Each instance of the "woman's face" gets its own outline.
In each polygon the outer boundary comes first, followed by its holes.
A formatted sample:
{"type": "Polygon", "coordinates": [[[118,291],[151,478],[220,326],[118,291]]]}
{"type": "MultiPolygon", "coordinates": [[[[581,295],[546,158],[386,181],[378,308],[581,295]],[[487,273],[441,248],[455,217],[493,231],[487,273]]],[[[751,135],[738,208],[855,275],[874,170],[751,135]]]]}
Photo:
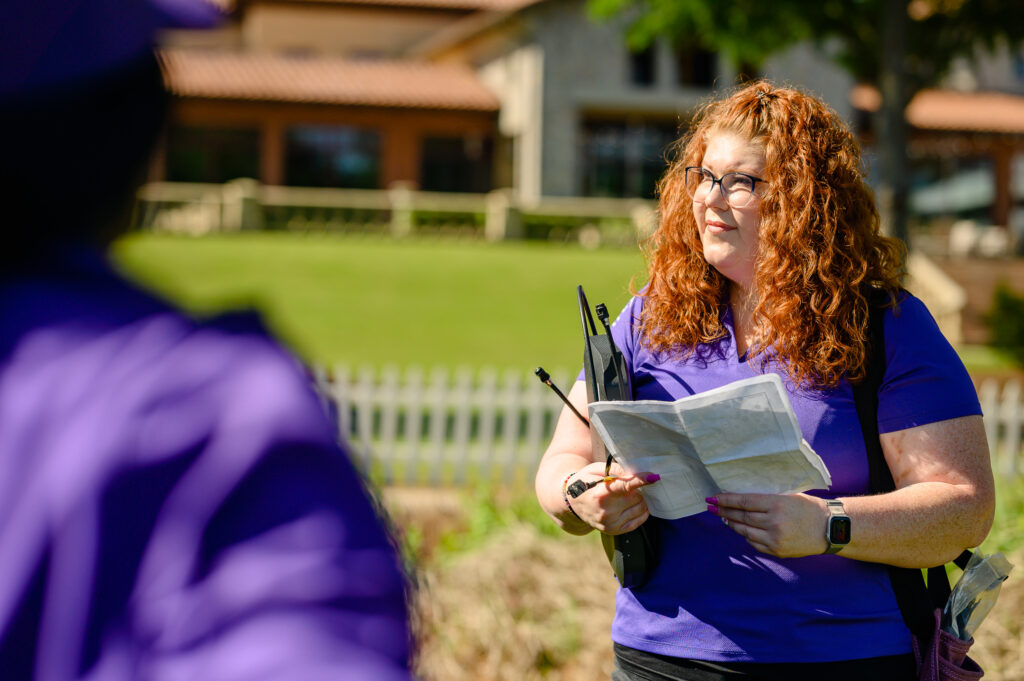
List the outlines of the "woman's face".
{"type": "MultiPolygon", "coordinates": [[[[731,281],[745,289],[749,289],[753,279],[755,260],[759,245],[760,199],[763,183],[756,182],[753,196],[743,208],[732,207],[726,200],[719,183],[715,183],[703,201],[693,201],[692,206],[703,247],[703,254],[708,263],[731,281]]],[[[739,172],[763,179],[766,163],[763,148],[740,135],[727,132],[717,132],[709,136],[701,166],[718,179],[728,173],[739,172]]]]}

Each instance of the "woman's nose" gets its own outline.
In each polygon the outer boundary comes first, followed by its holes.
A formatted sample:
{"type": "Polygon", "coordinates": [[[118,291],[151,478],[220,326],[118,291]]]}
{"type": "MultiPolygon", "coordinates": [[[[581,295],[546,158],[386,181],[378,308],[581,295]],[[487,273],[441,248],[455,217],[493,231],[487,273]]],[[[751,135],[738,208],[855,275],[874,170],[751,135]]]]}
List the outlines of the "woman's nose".
{"type": "Polygon", "coordinates": [[[705,205],[712,205],[718,207],[728,207],[728,202],[722,189],[721,181],[715,181],[704,200],[705,205]]]}

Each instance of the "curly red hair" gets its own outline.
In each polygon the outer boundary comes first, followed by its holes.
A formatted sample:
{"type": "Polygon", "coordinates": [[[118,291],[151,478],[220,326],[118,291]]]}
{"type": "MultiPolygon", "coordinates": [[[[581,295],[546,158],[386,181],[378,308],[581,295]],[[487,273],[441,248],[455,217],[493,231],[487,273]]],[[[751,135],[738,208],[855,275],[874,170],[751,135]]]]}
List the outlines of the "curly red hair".
{"type": "Polygon", "coordinates": [[[760,343],[750,349],[750,357],[766,362],[769,349],[797,384],[825,388],[835,386],[843,376],[856,382],[865,375],[868,297],[872,288],[887,292],[892,305],[904,271],[905,249],[901,241],[882,235],[873,193],[867,184],[858,143],[838,115],[818,98],[760,80],[700,108],[687,134],[677,142],[677,157],[659,184],[660,224],[645,245],[649,274],[640,326],[643,343],[656,352],[692,352],[702,344],[714,344],[727,334],[719,318],[729,281],[706,262],[691,203],[684,184],[685,167],[701,165],[709,136],[719,133],[738,134],[763,148],[767,165],[760,202],[759,251],[756,258],[753,286],[755,321],[761,329],[760,343]]]}

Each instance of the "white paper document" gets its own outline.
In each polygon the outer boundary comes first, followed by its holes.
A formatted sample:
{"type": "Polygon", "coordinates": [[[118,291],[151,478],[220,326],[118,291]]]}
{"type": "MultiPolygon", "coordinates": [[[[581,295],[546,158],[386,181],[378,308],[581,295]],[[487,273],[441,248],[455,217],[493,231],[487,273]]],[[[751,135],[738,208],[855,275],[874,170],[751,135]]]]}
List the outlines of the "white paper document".
{"type": "Polygon", "coordinates": [[[674,401],[596,401],[588,406],[592,423],[611,455],[629,472],[656,472],[661,480],[642,489],[652,516],[675,519],[706,511],[705,498],[723,492],[741,492],[790,494],[811,489],[828,489],[832,479],[823,461],[803,439],[790,402],[779,375],[766,374],[674,401]]]}

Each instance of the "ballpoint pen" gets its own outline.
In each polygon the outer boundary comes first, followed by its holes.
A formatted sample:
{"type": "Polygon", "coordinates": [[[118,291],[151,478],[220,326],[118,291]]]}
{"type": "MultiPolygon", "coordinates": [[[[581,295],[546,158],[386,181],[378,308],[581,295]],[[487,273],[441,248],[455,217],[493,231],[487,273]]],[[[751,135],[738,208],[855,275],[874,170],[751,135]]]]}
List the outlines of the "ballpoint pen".
{"type": "Polygon", "coordinates": [[[616,476],[607,475],[589,482],[585,482],[581,480],[577,480],[570,485],[566,490],[567,494],[573,498],[577,498],[586,491],[594,487],[603,482],[608,483],[622,478],[616,476]]]}

